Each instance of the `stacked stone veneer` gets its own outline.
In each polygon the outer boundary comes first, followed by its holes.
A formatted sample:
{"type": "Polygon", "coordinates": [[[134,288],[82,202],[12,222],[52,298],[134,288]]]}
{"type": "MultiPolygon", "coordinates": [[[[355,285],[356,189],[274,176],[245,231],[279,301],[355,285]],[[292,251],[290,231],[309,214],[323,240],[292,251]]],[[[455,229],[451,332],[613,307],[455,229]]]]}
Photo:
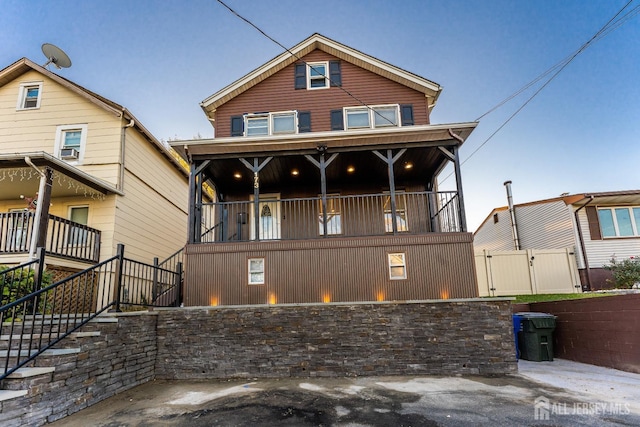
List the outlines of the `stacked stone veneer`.
{"type": "Polygon", "coordinates": [[[162,379],[204,379],[209,378],[359,376],[433,374],[440,375],[463,374],[504,374],[517,372],[514,348],[510,302],[502,300],[460,300],[428,302],[289,305],[273,306],[215,307],[159,310],[157,331],[158,349],[155,377],[162,379]]]}
{"type": "Polygon", "coordinates": [[[91,323],[82,328],[82,332],[99,331],[101,335],[96,337],[88,336],[63,340],[63,347],[80,348],[80,353],[50,356],[40,355],[35,362],[35,367],[55,367],[55,371],[45,375],[22,379],[6,379],[2,381],[2,389],[29,390],[26,396],[0,402],[0,425],[4,427],[17,426],[37,426],[60,419],[116,394],[153,379],[156,356],[156,324],[157,316],[153,313],[142,313],[130,315],[118,315],[118,323],[91,323]]]}
{"type": "Polygon", "coordinates": [[[2,389],[28,390],[28,395],[0,402],[0,424],[4,427],[29,425],[36,426],[55,421],[123,391],[153,379],[208,379],[217,378],[353,376],[396,375],[509,374],[517,371],[513,341],[510,300],[484,299],[398,303],[360,303],[158,309],[152,312],[117,314],[118,323],[90,323],[80,331],[100,331],[100,336],[83,336],[63,341],[63,347],[80,348],[80,353],[37,357],[36,366],[55,367],[55,371],[31,378],[3,380],[2,389]]]}

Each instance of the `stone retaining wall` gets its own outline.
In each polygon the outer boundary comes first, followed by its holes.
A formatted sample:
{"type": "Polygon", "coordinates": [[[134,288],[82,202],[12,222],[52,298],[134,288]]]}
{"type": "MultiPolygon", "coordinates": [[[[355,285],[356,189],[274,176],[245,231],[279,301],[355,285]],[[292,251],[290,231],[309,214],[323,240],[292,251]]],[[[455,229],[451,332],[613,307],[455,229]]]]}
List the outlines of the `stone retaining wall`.
{"type": "Polygon", "coordinates": [[[158,310],[156,379],[182,379],[280,377],[364,376],[402,375],[507,374],[517,372],[513,339],[510,301],[487,299],[390,303],[362,303],[190,308],[158,310]]]}
{"type": "Polygon", "coordinates": [[[153,313],[136,313],[132,315],[122,314],[118,316],[118,323],[90,323],[80,331],[100,331],[100,337],[83,337],[63,340],[63,346],[81,348],[80,353],[50,356],[42,355],[35,359],[35,367],[55,367],[55,371],[47,375],[28,378],[9,378],[2,381],[3,388],[9,390],[28,390],[28,395],[0,403],[0,423],[3,427],[20,426],[37,426],[60,419],[123,391],[144,383],[154,378],[154,366],[156,358],[156,337],[155,333],[157,316],[153,313]]]}

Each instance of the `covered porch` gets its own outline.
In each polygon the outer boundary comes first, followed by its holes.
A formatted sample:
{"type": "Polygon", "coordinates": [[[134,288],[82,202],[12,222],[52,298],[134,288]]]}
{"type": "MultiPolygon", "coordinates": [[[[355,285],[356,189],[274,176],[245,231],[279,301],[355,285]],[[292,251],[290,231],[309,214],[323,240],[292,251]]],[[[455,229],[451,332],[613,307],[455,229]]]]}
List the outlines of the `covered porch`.
{"type": "Polygon", "coordinates": [[[81,218],[64,218],[58,211],[59,201],[78,200],[80,205],[88,204],[88,201],[104,200],[108,194],[117,193],[115,188],[44,152],[5,154],[0,155],[0,226],[0,264],[16,264],[34,258],[37,247],[44,247],[47,255],[56,258],[68,267],[83,268],[83,265],[95,263],[100,260],[101,231],[88,226],[81,218]],[[51,214],[55,203],[58,215],[51,214]]]}
{"type": "Polygon", "coordinates": [[[458,149],[475,127],[476,122],[450,125],[429,125],[380,130],[311,133],[277,137],[229,138],[172,143],[191,163],[188,243],[185,252],[185,305],[212,305],[401,300],[476,297],[477,293],[471,234],[467,232],[458,149]],[[437,191],[437,177],[448,164],[453,165],[456,182],[454,191],[437,191]]]}

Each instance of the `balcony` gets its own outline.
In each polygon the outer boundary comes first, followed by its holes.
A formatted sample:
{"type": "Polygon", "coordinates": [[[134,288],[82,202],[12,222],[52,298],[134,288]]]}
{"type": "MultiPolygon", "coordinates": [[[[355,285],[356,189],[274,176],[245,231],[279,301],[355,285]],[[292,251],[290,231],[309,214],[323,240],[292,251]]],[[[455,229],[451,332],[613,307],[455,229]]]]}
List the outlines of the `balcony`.
{"type": "MultiPolygon", "coordinates": [[[[100,251],[100,231],[96,229],[62,218],[49,214],[48,219],[45,249],[47,254],[72,260],[93,263],[98,262],[100,251]]],[[[31,249],[31,242],[34,231],[35,213],[27,211],[0,213],[0,255],[28,254],[31,249]]]]}
{"type": "Polygon", "coordinates": [[[199,204],[202,214],[200,243],[241,241],[302,240],[344,237],[383,236],[405,234],[423,234],[437,232],[462,232],[459,198],[456,191],[444,192],[397,192],[393,203],[388,193],[357,195],[328,195],[324,201],[322,197],[282,199],[267,196],[256,201],[237,201],[199,204]]]}

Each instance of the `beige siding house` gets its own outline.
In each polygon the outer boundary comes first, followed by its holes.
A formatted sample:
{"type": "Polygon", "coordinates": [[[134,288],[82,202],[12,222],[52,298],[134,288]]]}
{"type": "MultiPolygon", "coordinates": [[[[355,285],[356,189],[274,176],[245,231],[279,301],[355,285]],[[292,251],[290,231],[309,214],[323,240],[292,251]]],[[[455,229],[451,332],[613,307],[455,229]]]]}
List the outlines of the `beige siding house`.
{"type": "MultiPolygon", "coordinates": [[[[611,262],[611,258],[622,259],[640,255],[640,190],[622,191],[576,194],[514,205],[517,232],[521,250],[534,249],[560,249],[569,248],[575,255],[583,289],[599,289],[612,287],[607,281],[611,276],[603,267],[611,262]]],[[[515,249],[511,220],[508,207],[501,207],[493,210],[474,233],[474,250],[506,251],[515,249]]]]}
{"type": "Polygon", "coordinates": [[[186,243],[188,174],[165,147],[125,108],[70,81],[26,59],[22,59],[0,71],[0,265],[24,262],[34,251],[34,244],[46,246],[48,264],[70,269],[81,269],[94,262],[114,256],[118,243],[125,244],[127,257],[146,262],[167,257],[186,243]]]}

